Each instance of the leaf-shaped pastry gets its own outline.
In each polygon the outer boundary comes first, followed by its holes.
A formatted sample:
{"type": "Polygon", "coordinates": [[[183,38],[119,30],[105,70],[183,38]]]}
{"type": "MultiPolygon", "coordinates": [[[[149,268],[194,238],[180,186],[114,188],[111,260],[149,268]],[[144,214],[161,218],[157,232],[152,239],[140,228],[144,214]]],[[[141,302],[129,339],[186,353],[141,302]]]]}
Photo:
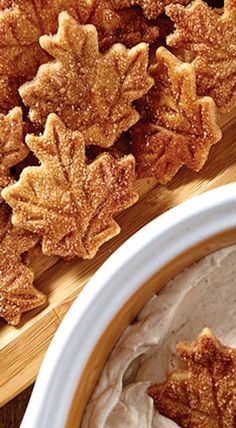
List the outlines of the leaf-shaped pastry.
{"type": "Polygon", "coordinates": [[[221,132],[216,121],[216,109],[213,99],[209,97],[198,97],[196,91],[196,79],[193,65],[182,62],[167,50],[161,47],[156,51],[156,64],[150,68],[150,72],[156,82],[143,101],[142,107],[144,120],[133,127],[133,152],[136,158],[138,175],[142,177],[153,176],[162,184],[166,184],[176,173],[183,164],[195,171],[199,171],[205,163],[211,146],[220,140],[221,132]]]}
{"type": "Polygon", "coordinates": [[[186,5],[192,0],[114,0],[116,7],[128,7],[136,5],[140,6],[143,10],[146,17],[150,19],[153,19],[164,13],[166,5],[174,4],[178,3],[179,4],[186,5]]]}
{"type": "Polygon", "coordinates": [[[80,24],[87,24],[89,23],[95,25],[98,32],[99,45],[100,49],[104,50],[109,48],[115,43],[121,43],[128,47],[132,47],[141,42],[152,43],[158,39],[159,33],[158,26],[146,19],[140,11],[133,8],[118,8],[117,2],[112,0],[78,0],[78,9],[80,13],[79,20],[80,24]]]}
{"type": "Polygon", "coordinates": [[[187,48],[193,51],[195,57],[193,63],[196,71],[198,92],[201,95],[209,95],[213,97],[218,107],[223,111],[229,110],[236,105],[236,4],[235,0],[225,0],[225,5],[223,10],[215,9],[210,8],[203,0],[196,0],[186,8],[176,5],[168,6],[166,10],[169,17],[174,21],[176,29],[174,33],[167,38],[168,45],[178,49],[187,48]]]}
{"type": "Polygon", "coordinates": [[[26,146],[23,142],[23,130],[22,113],[21,108],[17,107],[9,111],[8,115],[0,114],[0,191],[11,181],[10,168],[14,166],[26,157],[28,152],[28,148],[26,146]]]}
{"type": "Polygon", "coordinates": [[[223,345],[216,339],[211,331],[206,328],[202,332],[196,341],[191,344],[181,343],[177,345],[177,351],[180,356],[187,364],[187,369],[177,371],[171,374],[164,383],[151,386],[148,391],[149,395],[154,399],[155,406],[160,413],[175,421],[180,427],[193,428],[235,428],[236,414],[236,350],[223,345]]]}
{"type": "Polygon", "coordinates": [[[103,154],[87,166],[85,159],[85,144],[81,132],[68,130],[56,115],[51,114],[47,121],[44,134],[40,136],[29,135],[26,139],[28,145],[43,164],[38,167],[29,167],[24,169],[18,182],[3,190],[3,196],[13,209],[12,221],[14,225],[42,235],[42,249],[45,254],[56,254],[60,256],[79,256],[85,258],[92,258],[103,243],[119,233],[120,229],[117,223],[113,219],[113,215],[123,210],[137,201],[137,195],[133,187],[135,172],[135,162],[132,155],[117,160],[108,154],[103,154]]]}
{"type": "MultiPolygon", "coordinates": [[[[99,39],[99,46],[103,51],[109,48],[116,43],[121,43],[130,48],[142,42],[151,44],[158,41],[160,32],[159,27],[155,24],[147,20],[140,12],[135,9],[129,8],[125,8],[118,11],[119,20],[114,26],[114,21],[112,21],[114,28],[109,31],[106,31],[97,24],[96,27],[98,31],[99,39]]],[[[95,24],[96,20],[95,22],[90,22],[95,24]]]]}
{"type": "Polygon", "coordinates": [[[38,238],[35,234],[16,228],[11,224],[9,211],[5,204],[0,206],[0,317],[4,318],[9,323],[16,326],[20,320],[21,314],[39,306],[45,303],[46,297],[33,286],[33,272],[22,262],[21,254],[33,247],[37,243],[38,238]]]}
{"type": "Polygon", "coordinates": [[[59,26],[58,33],[53,36],[44,36],[40,38],[41,46],[57,60],[41,66],[34,80],[23,85],[20,89],[20,93],[26,105],[30,106],[30,117],[33,122],[44,124],[49,113],[56,112],[69,128],[83,132],[87,144],[95,144],[105,147],[112,145],[120,134],[138,121],[139,115],[131,103],[140,97],[148,91],[154,80],[147,74],[148,55],[148,47],[144,44],[140,44],[130,50],[118,43],[103,54],[99,53],[97,33],[94,25],[81,25],[66,13],[62,12],[59,16],[59,26]]]}
{"type": "Polygon", "coordinates": [[[159,33],[158,28],[137,11],[130,9],[116,11],[114,2],[109,0],[9,0],[9,1],[0,1],[0,113],[6,113],[12,108],[20,103],[18,87],[26,81],[31,80],[35,75],[39,65],[49,60],[49,55],[39,46],[39,37],[44,34],[52,34],[57,31],[58,21],[58,14],[62,11],[67,11],[82,24],[91,23],[97,26],[100,45],[103,49],[110,47],[113,43],[120,42],[130,47],[142,41],[149,43],[156,40],[159,33]]]}
{"type": "Polygon", "coordinates": [[[5,113],[12,107],[19,105],[20,101],[18,93],[18,87],[24,82],[33,78],[40,64],[48,60],[48,56],[39,45],[39,37],[43,34],[49,34],[57,31],[58,15],[62,10],[67,10],[76,17],[78,12],[77,5],[77,0],[10,0],[0,2],[0,106],[0,112],[5,113]]]}

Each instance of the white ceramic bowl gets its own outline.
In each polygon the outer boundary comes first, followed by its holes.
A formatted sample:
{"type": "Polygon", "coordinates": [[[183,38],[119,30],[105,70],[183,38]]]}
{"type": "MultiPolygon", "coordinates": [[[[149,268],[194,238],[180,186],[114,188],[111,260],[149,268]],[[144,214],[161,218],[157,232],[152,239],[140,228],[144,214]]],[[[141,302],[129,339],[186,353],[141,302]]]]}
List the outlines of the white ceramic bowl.
{"type": "Polygon", "coordinates": [[[21,428],[61,428],[66,426],[72,428],[78,426],[84,407],[112,347],[126,326],[156,290],[161,287],[168,278],[213,250],[236,242],[236,184],[230,184],[194,198],[170,210],[144,227],[117,250],[98,271],[86,286],[69,311],[52,341],[42,365],[21,428]],[[162,271],[159,281],[150,281],[151,276],[162,271]],[[76,413],[79,414],[76,422],[76,413]]]}

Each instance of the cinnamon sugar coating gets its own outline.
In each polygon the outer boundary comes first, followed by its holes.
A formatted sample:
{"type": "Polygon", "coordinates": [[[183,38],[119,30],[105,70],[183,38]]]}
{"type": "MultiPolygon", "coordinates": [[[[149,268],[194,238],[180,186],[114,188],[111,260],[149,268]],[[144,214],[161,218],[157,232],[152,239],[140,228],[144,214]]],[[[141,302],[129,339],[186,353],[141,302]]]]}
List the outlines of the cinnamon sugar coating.
{"type": "Polygon", "coordinates": [[[153,87],[142,101],[141,108],[143,120],[133,127],[133,141],[132,145],[137,164],[137,170],[140,177],[155,176],[160,183],[165,184],[171,180],[181,166],[185,165],[195,171],[199,171],[207,160],[210,147],[221,139],[221,131],[217,124],[217,115],[214,101],[209,97],[198,97],[196,90],[196,79],[193,64],[183,63],[166,49],[162,47],[156,51],[156,63],[149,68],[155,82],[153,87]]]}
{"type": "Polygon", "coordinates": [[[39,0],[9,0],[0,2],[0,100],[0,112],[5,113],[10,109],[20,104],[20,99],[18,93],[19,86],[26,81],[32,79],[35,74],[40,64],[48,60],[49,56],[41,48],[39,44],[39,37],[43,34],[49,34],[57,31],[58,15],[62,10],[67,10],[77,18],[77,0],[39,0]]]}
{"type": "Polygon", "coordinates": [[[10,111],[7,115],[0,114],[0,191],[13,180],[10,173],[10,169],[21,161],[27,156],[28,152],[28,148],[23,142],[23,128],[22,113],[21,108],[17,107],[10,111]]]}
{"type": "Polygon", "coordinates": [[[10,211],[3,203],[0,207],[0,316],[10,324],[16,325],[20,322],[21,314],[44,304],[46,300],[46,296],[33,286],[34,273],[23,263],[22,254],[34,246],[38,240],[38,236],[24,230],[16,228],[12,225],[10,217],[10,211]]]}
{"type": "Polygon", "coordinates": [[[131,47],[142,41],[152,43],[158,38],[159,32],[157,26],[150,22],[140,12],[128,8],[117,11],[113,0],[11,0],[5,1],[1,0],[0,6],[0,113],[6,113],[15,106],[20,105],[21,101],[17,90],[23,83],[32,79],[35,75],[40,64],[48,61],[50,57],[41,47],[39,43],[40,35],[56,33],[58,26],[58,14],[65,10],[81,24],[90,23],[96,25],[99,37],[100,46],[103,50],[118,42],[124,43],[127,47],[131,47]]]}
{"type": "Polygon", "coordinates": [[[185,343],[179,343],[177,346],[177,352],[187,365],[186,370],[180,370],[173,373],[161,384],[155,384],[149,388],[148,393],[153,399],[157,410],[162,414],[175,421],[180,427],[193,428],[234,428],[236,419],[236,350],[221,344],[214,336],[210,329],[205,328],[199,336],[196,341],[191,344],[185,343]]]}
{"type": "Polygon", "coordinates": [[[112,145],[121,133],[138,121],[139,115],[133,106],[133,101],[140,98],[149,90],[154,82],[147,72],[148,58],[148,46],[142,43],[129,50],[119,43],[115,45],[103,54],[99,52],[97,31],[93,25],[81,25],[64,11],[59,16],[59,26],[58,33],[53,36],[43,36],[40,40],[42,47],[56,60],[41,66],[34,80],[23,85],[20,89],[20,93],[25,104],[30,107],[30,117],[33,122],[44,124],[48,115],[52,112],[56,113],[69,128],[82,132],[86,140],[86,144],[95,144],[105,147],[112,145]]]}
{"type": "Polygon", "coordinates": [[[157,24],[145,18],[141,11],[130,7],[123,7],[115,0],[79,0],[78,3],[79,19],[78,19],[81,24],[91,24],[95,25],[98,33],[99,45],[100,49],[105,50],[112,46],[115,43],[121,43],[130,48],[141,42],[144,42],[152,44],[158,39],[159,33],[159,29],[157,24]]]}
{"type": "Polygon", "coordinates": [[[166,8],[166,12],[175,24],[175,32],[167,37],[167,42],[169,46],[176,48],[176,52],[183,49],[192,51],[194,57],[193,62],[197,78],[197,87],[199,95],[208,95],[212,97],[221,111],[228,111],[236,105],[236,4],[235,0],[225,0],[223,10],[210,8],[203,0],[196,0],[185,8],[179,5],[171,5],[166,8]]]}
{"type": "Polygon", "coordinates": [[[81,133],[69,130],[56,115],[51,114],[47,121],[44,134],[40,136],[29,135],[26,140],[28,145],[42,163],[40,167],[31,167],[25,168],[18,182],[4,189],[3,196],[13,210],[12,223],[17,226],[42,236],[42,248],[44,253],[49,255],[53,254],[65,257],[77,256],[85,258],[93,258],[100,246],[120,232],[120,228],[113,218],[115,214],[130,206],[137,201],[137,194],[134,189],[135,167],[134,158],[130,155],[118,160],[106,152],[89,164],[86,164],[84,139],[81,133]]]}
{"type": "Polygon", "coordinates": [[[192,0],[113,0],[114,4],[118,7],[128,7],[136,5],[140,6],[143,10],[144,13],[147,18],[152,19],[156,18],[160,15],[164,13],[166,5],[175,4],[187,5],[192,0]]]}

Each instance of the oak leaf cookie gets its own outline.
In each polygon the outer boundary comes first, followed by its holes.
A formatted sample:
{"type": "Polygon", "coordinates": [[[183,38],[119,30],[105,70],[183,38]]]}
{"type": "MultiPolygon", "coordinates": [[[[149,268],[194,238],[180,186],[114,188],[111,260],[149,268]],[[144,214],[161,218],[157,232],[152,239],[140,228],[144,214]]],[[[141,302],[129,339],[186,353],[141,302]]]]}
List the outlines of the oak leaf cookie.
{"type": "Polygon", "coordinates": [[[13,209],[12,221],[14,225],[36,233],[42,236],[42,248],[44,253],[48,255],[55,254],[63,257],[70,256],[78,256],[86,259],[94,257],[100,246],[120,232],[120,228],[113,218],[114,215],[135,203],[138,198],[133,186],[135,174],[135,162],[132,155],[116,160],[109,154],[103,154],[90,164],[86,164],[84,138],[80,132],[69,130],[55,114],[51,114],[47,121],[44,134],[40,136],[29,135],[26,139],[28,145],[42,163],[40,167],[29,167],[24,169],[18,182],[3,190],[3,195],[5,199],[13,209]]]}
{"type": "Polygon", "coordinates": [[[164,383],[151,386],[148,391],[149,395],[153,398],[156,407],[160,413],[175,421],[180,427],[203,428],[234,428],[236,417],[236,350],[221,344],[214,336],[210,329],[205,328],[199,336],[196,341],[191,344],[185,343],[179,343],[177,346],[177,352],[187,365],[186,369],[179,370],[171,374],[164,383]]]}
{"type": "Polygon", "coordinates": [[[193,64],[196,71],[197,81],[197,87],[199,95],[208,95],[212,96],[221,111],[228,111],[236,105],[236,4],[235,0],[225,0],[223,10],[210,8],[203,0],[196,0],[185,8],[179,5],[171,5],[166,8],[166,12],[175,24],[175,32],[167,37],[167,41],[168,45],[177,49],[188,49],[193,52],[194,56],[193,64]]]}
{"type": "Polygon", "coordinates": [[[215,103],[211,97],[198,97],[196,91],[196,80],[193,64],[183,63],[165,48],[161,47],[156,52],[156,63],[150,69],[150,73],[154,78],[155,82],[153,87],[142,102],[142,107],[143,120],[133,127],[132,134],[133,138],[132,149],[136,159],[138,173],[140,177],[154,176],[162,184],[169,182],[179,169],[184,165],[195,171],[199,171],[206,161],[211,146],[219,141],[221,137],[221,131],[217,124],[217,115],[215,103]]]}
{"type": "Polygon", "coordinates": [[[5,205],[1,205],[0,208],[0,317],[6,320],[9,324],[16,325],[20,322],[21,314],[39,306],[44,304],[46,300],[46,296],[33,286],[33,282],[34,274],[23,262],[21,254],[33,247],[38,242],[38,237],[32,233],[21,229],[15,228],[11,223],[9,210],[5,205]]]}
{"type": "Polygon", "coordinates": [[[66,13],[62,12],[59,16],[59,26],[58,33],[53,36],[44,36],[40,38],[41,45],[56,60],[41,66],[34,80],[23,85],[20,89],[20,93],[25,104],[30,107],[30,118],[33,122],[44,124],[48,115],[52,112],[56,113],[70,129],[82,131],[88,144],[95,144],[105,147],[111,146],[122,132],[138,121],[139,115],[132,104],[134,100],[142,97],[152,85],[153,79],[147,74],[148,54],[148,47],[144,44],[140,44],[130,50],[118,43],[103,54],[99,53],[97,31],[93,25],[81,25],[66,13]]]}

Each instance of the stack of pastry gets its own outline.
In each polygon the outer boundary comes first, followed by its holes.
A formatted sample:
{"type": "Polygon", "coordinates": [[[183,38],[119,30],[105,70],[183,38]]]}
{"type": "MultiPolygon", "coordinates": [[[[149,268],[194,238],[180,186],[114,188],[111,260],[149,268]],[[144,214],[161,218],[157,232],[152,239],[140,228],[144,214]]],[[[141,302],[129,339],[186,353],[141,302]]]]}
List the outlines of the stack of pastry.
{"type": "Polygon", "coordinates": [[[210,5],[202,0],[79,0],[0,0],[0,184],[1,188],[0,215],[0,316],[13,325],[19,322],[21,313],[45,303],[46,297],[33,286],[33,273],[25,264],[24,254],[39,243],[45,255],[57,255],[61,257],[81,257],[87,259],[94,257],[100,246],[118,233],[120,229],[113,216],[135,203],[138,197],[134,185],[136,177],[155,177],[159,183],[167,184],[183,165],[198,172],[206,161],[211,146],[221,140],[221,132],[217,122],[217,111],[230,111],[236,104],[236,0],[226,0],[223,8],[218,8],[217,0],[210,5]],[[14,173],[19,162],[21,171],[19,178],[14,173]],[[94,152],[99,154],[96,158],[89,155],[94,152]]]}

